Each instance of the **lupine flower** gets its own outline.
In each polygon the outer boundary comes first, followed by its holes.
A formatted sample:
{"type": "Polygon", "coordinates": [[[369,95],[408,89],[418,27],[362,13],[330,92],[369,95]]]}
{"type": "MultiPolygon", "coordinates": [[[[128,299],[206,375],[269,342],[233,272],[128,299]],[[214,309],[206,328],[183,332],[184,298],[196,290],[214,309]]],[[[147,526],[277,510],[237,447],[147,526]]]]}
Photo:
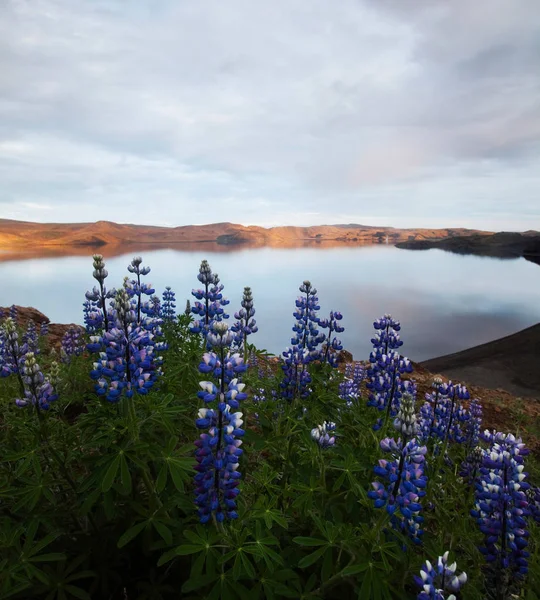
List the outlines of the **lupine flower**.
{"type": "Polygon", "coordinates": [[[222,292],[224,286],[218,282],[220,282],[218,275],[213,273],[207,261],[203,260],[201,263],[199,273],[197,277],[204,287],[203,289],[193,289],[192,294],[197,300],[190,311],[201,318],[195,321],[190,331],[194,333],[201,333],[206,337],[214,321],[220,321],[229,317],[224,311],[223,306],[229,305],[229,301],[223,297],[222,292]]]}
{"type": "Polygon", "coordinates": [[[176,313],[175,294],[173,290],[172,290],[168,285],[162,295],[163,300],[161,310],[161,315],[164,321],[170,322],[174,321],[176,317],[176,313]]]}
{"type": "Polygon", "coordinates": [[[28,345],[24,342],[21,346],[18,341],[18,334],[15,323],[11,316],[4,320],[1,328],[2,336],[2,341],[0,345],[0,377],[6,377],[12,374],[16,374],[18,378],[21,394],[25,393],[22,377],[22,368],[24,364],[26,354],[29,350],[28,345]]]}
{"type": "Polygon", "coordinates": [[[40,334],[38,334],[42,337],[46,337],[48,335],[49,331],[49,323],[47,322],[42,322],[40,326],[40,334]]]}
{"type": "Polygon", "coordinates": [[[447,550],[442,557],[438,557],[436,567],[427,559],[420,572],[420,576],[413,575],[416,583],[422,591],[417,595],[417,600],[457,600],[455,595],[467,581],[467,574],[464,572],[456,576],[456,562],[448,566],[448,557],[449,553],[447,550]]]}
{"type": "Polygon", "coordinates": [[[318,321],[317,312],[320,308],[317,296],[317,291],[307,279],[298,289],[306,296],[299,297],[296,301],[296,309],[293,315],[296,321],[292,329],[295,334],[291,339],[292,346],[283,351],[283,361],[281,367],[284,373],[284,378],[280,384],[281,390],[281,397],[291,402],[298,397],[306,397],[310,392],[309,385],[312,379],[306,366],[311,362],[320,358],[319,344],[326,338],[320,334],[317,328],[318,321]]]}
{"type": "Polygon", "coordinates": [[[469,403],[469,418],[465,421],[464,430],[465,441],[468,448],[471,448],[477,445],[479,441],[482,424],[482,405],[479,400],[475,398],[469,403]]]}
{"type": "Polygon", "coordinates": [[[190,301],[188,298],[186,301],[186,305],[184,313],[187,315],[191,315],[191,306],[190,301]]]}
{"type": "Polygon", "coordinates": [[[483,449],[479,446],[475,446],[469,453],[461,465],[459,474],[467,483],[472,484],[475,482],[481,466],[483,462],[483,449]]]}
{"type": "Polygon", "coordinates": [[[86,299],[92,304],[88,307],[85,306],[85,317],[90,313],[94,313],[87,324],[86,318],[84,323],[90,326],[89,334],[97,332],[97,327],[99,322],[99,318],[97,313],[101,312],[101,322],[104,329],[108,331],[109,325],[109,317],[106,306],[106,301],[114,297],[117,291],[113,289],[108,291],[105,286],[104,282],[108,275],[108,272],[105,267],[105,263],[101,254],[93,254],[93,276],[99,284],[99,289],[94,287],[92,292],[86,292],[86,299]],[[95,323],[92,326],[91,322],[95,323]]]}
{"type": "Polygon", "coordinates": [[[488,563],[494,563],[494,576],[500,584],[503,570],[508,569],[519,579],[527,573],[527,559],[529,555],[526,550],[528,534],[526,518],[528,505],[526,491],[530,486],[524,481],[527,475],[524,471],[523,458],[529,452],[520,438],[516,438],[511,434],[505,434],[498,432],[490,432],[486,430],[482,435],[483,440],[490,444],[491,448],[484,451],[482,464],[476,483],[476,504],[471,512],[484,536],[484,546],[480,548],[488,563]]]}
{"type": "Polygon", "coordinates": [[[389,314],[385,314],[384,316],[376,320],[373,324],[376,331],[377,332],[371,341],[375,350],[380,350],[382,354],[387,354],[389,350],[395,350],[404,344],[400,339],[399,332],[401,328],[400,322],[396,320],[389,314]]]}
{"type": "Polygon", "coordinates": [[[360,362],[348,363],[345,368],[345,376],[343,381],[339,385],[339,397],[346,401],[347,406],[350,407],[360,399],[360,393],[361,385],[365,377],[365,370],[360,362]]]}
{"type": "Polygon", "coordinates": [[[15,322],[17,322],[18,314],[18,310],[16,305],[11,305],[9,311],[9,317],[15,322]]]}
{"type": "Polygon", "coordinates": [[[55,388],[57,388],[61,380],[59,363],[55,361],[52,361],[49,368],[49,372],[45,379],[55,388]]]}
{"type": "Polygon", "coordinates": [[[27,345],[28,351],[35,354],[39,354],[38,341],[38,334],[36,324],[32,319],[28,323],[26,331],[22,337],[22,342],[27,345]]]}
{"type": "Polygon", "coordinates": [[[151,284],[141,283],[141,276],[145,276],[151,271],[150,267],[141,267],[142,261],[142,257],[134,257],[127,268],[129,272],[136,275],[136,279],[129,281],[129,285],[125,287],[130,297],[137,297],[136,313],[137,317],[136,321],[139,325],[141,321],[141,313],[142,295],[146,295],[151,296],[155,291],[151,286],[151,284]]]}
{"type": "Polygon", "coordinates": [[[62,362],[69,363],[73,356],[78,356],[82,355],[84,348],[84,344],[81,330],[77,327],[70,327],[65,333],[62,339],[60,352],[61,354],[62,362]]]}
{"type": "Polygon", "coordinates": [[[424,458],[428,448],[420,446],[415,438],[410,439],[416,430],[416,418],[414,412],[414,397],[405,393],[400,410],[394,422],[394,427],[403,433],[403,437],[396,441],[392,438],[385,438],[380,442],[380,446],[383,451],[391,454],[392,460],[381,459],[374,469],[375,473],[385,479],[385,483],[377,481],[372,483],[373,489],[368,492],[368,497],[374,500],[375,509],[385,507],[387,511],[392,517],[392,526],[404,532],[416,543],[420,543],[423,532],[421,526],[423,519],[420,514],[422,508],[419,499],[424,496],[427,478],[424,472],[424,458]]]}
{"type": "Polygon", "coordinates": [[[325,449],[335,445],[335,436],[330,433],[336,430],[336,424],[332,422],[325,422],[321,425],[319,425],[311,430],[311,438],[318,443],[319,446],[323,449],[325,449]]]}
{"type": "Polygon", "coordinates": [[[335,333],[341,333],[345,330],[343,326],[339,325],[339,321],[343,318],[340,312],[331,311],[330,314],[329,319],[318,319],[319,326],[323,329],[328,329],[328,333],[325,340],[324,339],[321,355],[321,362],[326,362],[335,368],[338,363],[338,354],[343,348],[341,341],[336,337],[332,335],[335,333]]]}
{"type": "Polygon", "coordinates": [[[159,319],[162,323],[162,316],[161,301],[157,295],[152,295],[148,301],[141,301],[141,313],[149,317],[155,319],[159,319]]]}
{"type": "Polygon", "coordinates": [[[22,367],[22,379],[24,383],[24,397],[15,399],[15,403],[20,407],[25,407],[29,405],[36,406],[36,410],[48,410],[51,402],[55,401],[58,397],[55,392],[50,382],[46,380],[39,366],[36,361],[34,353],[28,352],[25,356],[24,364],[22,367]]]}
{"type": "Polygon", "coordinates": [[[440,395],[435,414],[435,421],[432,431],[432,435],[435,435],[445,442],[463,443],[466,439],[463,429],[463,424],[470,419],[470,415],[464,406],[462,401],[470,398],[469,392],[465,386],[461,384],[453,384],[451,381],[446,384],[442,384],[439,390],[440,395]]]}
{"type": "Polygon", "coordinates": [[[200,373],[213,375],[217,382],[207,381],[200,382],[201,391],[197,394],[208,406],[217,401],[216,408],[204,408],[199,410],[196,426],[200,429],[206,430],[195,443],[196,447],[197,473],[195,477],[196,491],[195,501],[201,523],[206,523],[214,516],[219,523],[226,518],[233,519],[238,517],[236,510],[236,497],[239,492],[238,486],[240,477],[238,470],[238,457],[242,454],[240,437],[244,434],[240,412],[230,413],[239,407],[239,402],[247,397],[243,390],[245,386],[234,375],[245,371],[245,365],[239,354],[230,354],[230,347],[234,339],[234,334],[228,330],[227,323],[215,321],[207,335],[207,340],[217,352],[206,352],[199,366],[200,373]]]}
{"type": "Polygon", "coordinates": [[[246,287],[245,286],[241,303],[242,308],[234,314],[235,319],[237,319],[236,323],[230,329],[236,333],[236,344],[239,348],[243,348],[244,353],[244,357],[246,357],[247,349],[247,337],[252,334],[257,332],[258,328],[254,319],[255,311],[253,304],[253,298],[250,286],[246,287]]]}

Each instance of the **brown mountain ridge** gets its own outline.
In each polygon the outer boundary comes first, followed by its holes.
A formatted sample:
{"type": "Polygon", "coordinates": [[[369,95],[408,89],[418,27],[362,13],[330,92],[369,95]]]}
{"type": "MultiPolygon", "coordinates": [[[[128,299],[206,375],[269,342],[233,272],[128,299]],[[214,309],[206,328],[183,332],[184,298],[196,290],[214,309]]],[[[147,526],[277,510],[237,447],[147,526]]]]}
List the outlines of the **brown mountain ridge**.
{"type": "Polygon", "coordinates": [[[19,251],[38,247],[52,249],[60,247],[91,247],[148,244],[161,246],[207,242],[211,242],[224,246],[235,246],[239,244],[285,247],[308,243],[363,244],[409,241],[433,240],[464,236],[473,234],[484,235],[490,232],[476,230],[448,228],[444,229],[401,229],[390,227],[379,227],[351,224],[304,227],[289,226],[268,228],[227,223],[165,227],[115,223],[107,221],[100,221],[93,223],[38,223],[0,219],[0,251],[19,251]]]}

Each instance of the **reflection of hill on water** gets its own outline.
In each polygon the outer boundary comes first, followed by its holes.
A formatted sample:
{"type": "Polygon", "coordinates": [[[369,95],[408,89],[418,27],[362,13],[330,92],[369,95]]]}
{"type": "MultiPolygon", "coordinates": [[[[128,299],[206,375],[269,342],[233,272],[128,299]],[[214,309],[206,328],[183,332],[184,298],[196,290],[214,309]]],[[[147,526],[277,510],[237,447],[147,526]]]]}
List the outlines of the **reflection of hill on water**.
{"type": "Polygon", "coordinates": [[[78,256],[90,256],[95,253],[102,254],[108,258],[112,258],[128,254],[142,254],[147,251],[164,250],[173,250],[179,252],[229,253],[242,252],[247,250],[265,247],[278,249],[311,248],[323,249],[379,245],[372,242],[362,243],[331,240],[306,240],[304,241],[269,243],[254,243],[220,244],[213,241],[204,242],[152,243],[130,243],[122,244],[57,246],[9,250],[0,249],[0,262],[28,260],[39,258],[48,258],[78,256]]]}

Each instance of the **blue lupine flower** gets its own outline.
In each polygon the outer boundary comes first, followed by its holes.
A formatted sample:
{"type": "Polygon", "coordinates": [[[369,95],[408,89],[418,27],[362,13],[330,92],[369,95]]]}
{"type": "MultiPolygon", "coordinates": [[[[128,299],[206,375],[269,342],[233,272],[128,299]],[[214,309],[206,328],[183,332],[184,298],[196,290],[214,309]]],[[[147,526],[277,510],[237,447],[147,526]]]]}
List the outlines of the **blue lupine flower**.
{"type": "Polygon", "coordinates": [[[480,548],[488,563],[494,563],[496,578],[502,577],[504,568],[510,570],[516,578],[522,578],[527,572],[527,559],[529,554],[526,550],[528,534],[526,517],[528,513],[528,504],[526,491],[530,486],[525,482],[526,474],[524,470],[523,458],[528,452],[522,440],[512,435],[486,431],[480,436],[492,446],[483,452],[483,458],[476,484],[476,502],[471,514],[476,520],[484,537],[484,546],[480,548]]]}
{"type": "Polygon", "coordinates": [[[480,434],[482,426],[482,403],[476,398],[470,401],[468,412],[469,412],[469,416],[464,426],[464,431],[465,441],[468,448],[471,448],[475,446],[479,443],[480,434]]]}
{"type": "Polygon", "coordinates": [[[321,360],[324,364],[326,362],[335,368],[338,364],[338,354],[343,348],[341,341],[336,337],[332,335],[335,333],[341,333],[345,330],[343,326],[339,325],[339,321],[343,318],[340,312],[331,311],[330,314],[329,319],[319,319],[318,322],[319,326],[323,329],[328,329],[328,333],[325,340],[323,342],[323,347],[321,353],[321,360]]]}
{"type": "Polygon", "coordinates": [[[64,335],[62,339],[60,352],[62,360],[65,364],[71,362],[72,357],[82,355],[84,348],[84,343],[81,330],[77,327],[70,327],[64,335]]]}
{"type": "Polygon", "coordinates": [[[241,303],[242,308],[233,315],[237,321],[231,328],[232,331],[236,333],[236,344],[239,348],[243,348],[245,358],[247,349],[247,337],[252,334],[257,332],[258,328],[254,319],[255,311],[253,304],[253,297],[250,287],[246,287],[245,286],[241,303]]]}
{"type": "Polygon", "coordinates": [[[193,289],[192,294],[197,300],[191,310],[193,314],[197,315],[201,318],[196,320],[190,330],[192,333],[201,333],[205,338],[211,329],[213,322],[227,319],[229,315],[225,313],[223,307],[230,303],[222,294],[223,287],[217,274],[212,273],[210,266],[206,260],[202,260],[197,278],[204,285],[204,289],[193,289]]]}
{"type": "Polygon", "coordinates": [[[214,516],[218,523],[226,518],[233,519],[238,517],[236,510],[236,499],[240,475],[238,471],[238,457],[242,454],[240,437],[244,434],[240,412],[232,413],[247,396],[243,391],[245,386],[235,375],[245,371],[245,364],[239,354],[230,354],[230,348],[235,336],[224,322],[214,322],[207,335],[207,341],[217,352],[206,352],[199,366],[200,373],[213,375],[217,382],[207,381],[200,382],[201,391],[197,394],[208,406],[217,401],[216,409],[212,408],[200,409],[195,425],[200,429],[207,429],[195,443],[197,464],[195,468],[198,472],[195,477],[196,491],[195,501],[201,523],[206,523],[214,516]]]}
{"type": "Polygon", "coordinates": [[[18,317],[18,310],[16,305],[11,305],[9,311],[9,316],[16,324],[18,317]]]}
{"type": "Polygon", "coordinates": [[[40,328],[40,334],[38,334],[42,337],[46,337],[48,335],[49,331],[49,323],[45,321],[41,323],[40,328]]]}
{"type": "Polygon", "coordinates": [[[1,327],[2,337],[2,342],[0,345],[0,377],[6,377],[12,374],[17,374],[18,376],[22,394],[23,388],[21,375],[26,353],[29,351],[28,344],[24,343],[21,346],[18,341],[18,334],[15,323],[11,316],[5,319],[1,327]]]}
{"type": "Polygon", "coordinates": [[[15,403],[20,407],[35,406],[37,410],[48,410],[51,402],[55,401],[58,397],[53,388],[50,382],[46,380],[39,366],[36,361],[34,353],[28,352],[25,356],[24,363],[22,367],[22,379],[24,383],[24,397],[15,399],[15,403]]]}
{"type": "Polygon", "coordinates": [[[117,290],[107,290],[104,283],[108,275],[108,272],[105,267],[105,263],[101,254],[93,254],[93,276],[97,281],[99,285],[99,289],[94,287],[92,292],[86,292],[86,299],[90,304],[88,307],[85,302],[85,323],[88,333],[96,333],[102,328],[106,331],[109,327],[109,317],[106,306],[106,301],[114,297],[117,290]]]}
{"type": "Polygon", "coordinates": [[[223,411],[203,408],[199,410],[196,425],[199,429],[207,429],[208,433],[202,433],[195,443],[197,449],[195,454],[197,463],[195,467],[197,473],[194,478],[196,487],[195,492],[196,496],[195,503],[198,508],[198,513],[201,524],[207,523],[214,515],[217,522],[222,522],[225,518],[234,519],[239,517],[236,511],[236,498],[239,492],[238,486],[241,474],[238,470],[239,458],[243,452],[240,447],[242,442],[239,438],[244,435],[242,416],[241,412],[231,413],[227,406],[223,411]]]}
{"type": "Polygon", "coordinates": [[[446,384],[441,385],[439,391],[439,399],[435,411],[435,422],[431,433],[445,442],[463,443],[466,439],[463,429],[463,424],[470,419],[470,415],[462,403],[463,400],[469,400],[470,396],[466,387],[461,384],[453,384],[451,381],[446,384]]]}
{"type": "Polygon", "coordinates": [[[399,409],[400,401],[403,394],[408,391],[413,391],[413,382],[401,380],[401,374],[412,372],[412,365],[406,357],[401,357],[397,351],[389,349],[388,354],[383,354],[378,351],[372,352],[370,356],[371,366],[368,370],[369,381],[365,385],[369,391],[368,406],[372,406],[385,413],[385,417],[379,419],[373,427],[374,430],[378,430],[390,419],[394,417],[399,409]]]}
{"type": "Polygon", "coordinates": [[[483,450],[479,445],[470,450],[465,460],[461,464],[459,474],[468,484],[474,484],[478,475],[483,462],[483,450]]]}
{"type": "Polygon", "coordinates": [[[343,381],[339,385],[339,397],[346,401],[347,406],[350,407],[359,400],[361,391],[361,385],[365,377],[365,370],[363,366],[359,361],[354,363],[348,363],[345,368],[345,376],[343,381]]]}
{"type": "Polygon", "coordinates": [[[27,347],[29,352],[31,352],[35,354],[39,354],[39,350],[38,343],[39,345],[38,334],[36,324],[32,319],[28,323],[27,328],[25,332],[22,337],[22,341],[27,347]]]}
{"type": "Polygon", "coordinates": [[[387,354],[389,350],[395,350],[403,345],[403,341],[400,340],[399,332],[401,328],[400,322],[396,320],[389,314],[385,314],[384,316],[376,320],[373,324],[377,332],[371,340],[373,346],[376,350],[380,350],[382,354],[387,354]]]}
{"type": "Polygon", "coordinates": [[[161,315],[164,321],[171,322],[175,320],[176,316],[175,292],[171,289],[168,285],[162,295],[163,299],[161,309],[161,315]]]}
{"type": "Polygon", "coordinates": [[[449,553],[447,550],[442,557],[439,557],[435,568],[430,561],[426,560],[420,572],[420,576],[413,575],[416,583],[422,590],[417,596],[417,600],[457,600],[455,595],[467,581],[467,574],[464,572],[456,576],[456,562],[448,566],[448,557],[449,553]]]}
{"type": "Polygon", "coordinates": [[[303,398],[309,395],[310,391],[311,376],[307,368],[308,363],[321,358],[319,345],[325,338],[324,334],[320,334],[317,328],[318,322],[317,312],[320,308],[317,296],[317,291],[307,279],[298,289],[305,295],[300,297],[296,300],[296,309],[293,315],[296,321],[292,328],[295,335],[291,338],[292,346],[283,351],[283,357],[281,367],[284,373],[284,378],[280,384],[282,397],[290,402],[299,397],[303,398]]]}
{"type": "Polygon", "coordinates": [[[422,508],[419,499],[425,495],[425,488],[427,484],[427,478],[424,472],[424,458],[428,448],[419,445],[415,437],[410,440],[410,436],[415,434],[417,428],[414,410],[414,398],[408,394],[404,394],[400,409],[393,425],[404,435],[396,441],[392,438],[385,438],[380,442],[380,446],[383,451],[391,454],[392,460],[381,459],[374,469],[375,473],[384,479],[386,483],[378,481],[372,483],[373,489],[368,492],[368,497],[374,500],[375,508],[386,507],[387,512],[392,516],[391,520],[393,527],[404,532],[416,543],[420,543],[423,532],[421,528],[423,518],[420,514],[422,508]]]}
{"type": "Polygon", "coordinates": [[[135,274],[137,278],[126,282],[125,288],[130,297],[136,297],[137,301],[136,310],[136,321],[139,325],[141,321],[141,315],[142,295],[146,295],[151,296],[155,291],[150,284],[141,283],[141,276],[145,276],[151,271],[150,267],[141,267],[142,261],[142,257],[134,257],[127,268],[129,272],[135,274]]]}
{"type": "Polygon", "coordinates": [[[161,301],[157,295],[152,295],[149,300],[145,301],[141,301],[141,313],[153,319],[158,319],[161,324],[163,320],[162,315],[161,301]]]}
{"type": "Polygon", "coordinates": [[[335,445],[335,435],[331,434],[336,428],[336,424],[332,422],[328,422],[324,421],[322,425],[319,425],[311,430],[311,438],[323,449],[325,449],[335,445]]]}

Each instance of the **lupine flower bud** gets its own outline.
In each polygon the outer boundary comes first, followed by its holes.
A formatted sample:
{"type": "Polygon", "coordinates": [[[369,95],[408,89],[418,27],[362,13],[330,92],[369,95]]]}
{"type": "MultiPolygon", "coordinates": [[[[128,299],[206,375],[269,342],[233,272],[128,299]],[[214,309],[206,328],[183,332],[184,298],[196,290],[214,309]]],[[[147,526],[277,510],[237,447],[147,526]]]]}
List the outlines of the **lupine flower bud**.
{"type": "Polygon", "coordinates": [[[317,442],[319,446],[323,449],[325,449],[335,445],[335,437],[333,434],[331,437],[330,433],[336,429],[336,424],[331,422],[325,422],[321,425],[319,425],[311,430],[311,436],[313,440],[317,442]]]}
{"type": "Polygon", "coordinates": [[[467,574],[464,572],[456,576],[456,563],[448,564],[448,558],[449,552],[447,551],[443,556],[438,558],[436,567],[427,559],[420,572],[420,576],[413,575],[416,583],[422,591],[417,595],[417,600],[456,600],[455,592],[457,593],[460,589],[467,581],[467,574]],[[449,595],[444,595],[449,592],[449,595]]]}

